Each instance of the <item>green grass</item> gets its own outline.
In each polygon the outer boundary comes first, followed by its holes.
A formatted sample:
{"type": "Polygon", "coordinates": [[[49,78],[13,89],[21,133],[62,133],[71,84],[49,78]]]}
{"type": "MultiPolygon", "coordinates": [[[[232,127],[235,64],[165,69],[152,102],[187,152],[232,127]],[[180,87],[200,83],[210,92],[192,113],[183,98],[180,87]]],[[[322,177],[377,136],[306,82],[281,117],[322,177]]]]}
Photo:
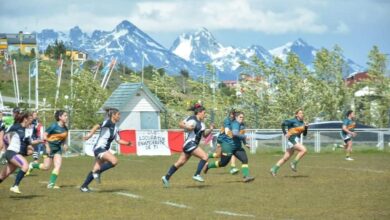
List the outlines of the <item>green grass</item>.
{"type": "Polygon", "coordinates": [[[23,194],[17,195],[8,191],[15,178],[10,177],[0,185],[0,219],[167,219],[332,219],[390,219],[390,152],[353,152],[354,162],[345,161],[342,152],[321,154],[309,153],[298,165],[298,173],[292,172],[286,164],[281,168],[278,177],[269,176],[268,169],[280,158],[281,154],[272,152],[249,155],[251,174],[257,178],[254,182],[246,184],[241,182],[241,175],[228,175],[228,168],[210,170],[205,177],[206,183],[195,183],[191,178],[197,165],[198,159],[193,158],[171,178],[171,188],[162,188],[161,177],[178,157],[176,154],[170,157],[151,157],[121,156],[117,167],[104,173],[100,185],[93,182],[90,186],[98,190],[91,193],[81,193],[78,188],[93,165],[93,157],[76,157],[64,159],[62,172],[57,183],[63,187],[59,190],[48,190],[44,182],[49,180],[49,172],[35,171],[22,181],[20,188],[23,194]],[[185,209],[162,204],[167,201],[188,206],[185,209]],[[216,213],[216,211],[224,211],[248,216],[229,216],[216,213]],[[118,192],[141,196],[134,198],[118,194],[118,192]]]}

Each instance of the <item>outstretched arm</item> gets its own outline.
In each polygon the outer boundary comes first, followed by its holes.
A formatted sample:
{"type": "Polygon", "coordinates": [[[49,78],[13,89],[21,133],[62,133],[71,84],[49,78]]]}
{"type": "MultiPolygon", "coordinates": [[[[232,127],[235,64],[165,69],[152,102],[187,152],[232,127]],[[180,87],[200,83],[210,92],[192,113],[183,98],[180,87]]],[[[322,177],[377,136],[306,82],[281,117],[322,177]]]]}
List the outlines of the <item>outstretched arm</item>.
{"type": "Polygon", "coordinates": [[[100,128],[100,125],[98,124],[96,124],[90,131],[87,135],[82,138],[85,140],[87,140],[92,137],[95,132],[100,128]]]}

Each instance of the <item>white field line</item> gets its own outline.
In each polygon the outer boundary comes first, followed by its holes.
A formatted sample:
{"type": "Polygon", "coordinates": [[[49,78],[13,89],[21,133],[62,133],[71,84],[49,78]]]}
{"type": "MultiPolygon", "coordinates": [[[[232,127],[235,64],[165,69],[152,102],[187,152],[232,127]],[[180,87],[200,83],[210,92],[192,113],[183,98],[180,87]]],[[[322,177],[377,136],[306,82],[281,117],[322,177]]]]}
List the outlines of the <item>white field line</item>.
{"type": "Polygon", "coordinates": [[[224,215],[233,216],[244,217],[255,218],[255,215],[247,214],[243,214],[237,213],[226,211],[214,211],[214,213],[224,215]]]}
{"type": "Polygon", "coordinates": [[[115,192],[117,193],[113,193],[115,194],[124,196],[137,199],[141,199],[143,197],[135,194],[129,193],[119,192],[115,192]]]}
{"type": "Polygon", "coordinates": [[[377,170],[362,168],[363,169],[356,168],[352,168],[336,167],[322,167],[306,166],[302,166],[304,167],[320,169],[337,169],[350,171],[361,172],[366,172],[381,173],[381,174],[386,172],[381,170],[377,170]]]}
{"type": "Polygon", "coordinates": [[[192,208],[183,204],[179,204],[167,201],[165,202],[160,202],[163,204],[179,208],[192,208]]]}

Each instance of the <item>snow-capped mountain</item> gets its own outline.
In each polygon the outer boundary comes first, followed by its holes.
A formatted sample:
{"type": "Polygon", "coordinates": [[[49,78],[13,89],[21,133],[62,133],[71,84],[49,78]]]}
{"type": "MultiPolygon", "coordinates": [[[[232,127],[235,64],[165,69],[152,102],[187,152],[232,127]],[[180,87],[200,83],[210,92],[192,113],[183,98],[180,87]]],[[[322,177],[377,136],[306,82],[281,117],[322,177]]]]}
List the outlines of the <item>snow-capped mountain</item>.
{"type": "MultiPolygon", "coordinates": [[[[145,66],[151,65],[157,68],[164,67],[169,74],[177,74],[183,69],[188,70],[191,76],[196,78],[206,72],[206,64],[212,64],[216,69],[220,80],[236,79],[241,70],[239,61],[250,63],[254,54],[268,64],[272,64],[274,56],[286,59],[288,52],[294,52],[299,56],[302,62],[310,68],[312,67],[315,55],[318,50],[301,39],[295,41],[269,51],[258,45],[254,45],[248,48],[239,48],[220,44],[209,31],[205,28],[189,33],[184,33],[177,38],[169,50],[164,47],[130,22],[125,20],[116,26],[113,30],[109,31],[96,30],[90,34],[84,33],[77,25],[67,33],[61,32],[57,32],[51,29],[42,30],[38,35],[38,44],[41,51],[46,49],[49,44],[53,44],[56,40],[63,41],[68,47],[87,52],[89,58],[95,60],[102,59],[108,62],[112,58],[116,57],[118,62],[122,63],[134,70],[141,70],[143,61],[145,66]]],[[[345,59],[350,68],[349,73],[363,68],[351,60],[345,59]]]]}
{"type": "Polygon", "coordinates": [[[251,61],[252,56],[256,55],[267,63],[270,64],[272,60],[272,55],[266,50],[260,46],[253,46],[249,48],[237,48],[229,46],[224,46],[216,41],[214,37],[205,27],[199,30],[191,33],[185,33],[179,36],[174,42],[170,49],[171,52],[196,65],[200,65],[202,67],[210,63],[216,67],[220,79],[235,79],[240,71],[240,61],[249,62],[251,61]]]}
{"type": "Polygon", "coordinates": [[[61,32],[56,32],[53,30],[44,30],[38,34],[38,39],[40,50],[46,49],[48,45],[53,43],[56,39],[61,40],[68,46],[78,50],[87,52],[90,59],[102,59],[108,62],[112,58],[117,58],[117,62],[125,64],[135,70],[141,70],[143,61],[145,66],[152,65],[157,68],[164,67],[168,73],[179,73],[181,69],[189,70],[192,76],[202,74],[198,67],[187,61],[172,53],[128,21],[123,21],[111,31],[104,31],[96,30],[90,36],[85,33],[77,26],[71,29],[68,34],[61,32]]]}
{"type": "MultiPolygon", "coordinates": [[[[286,61],[288,53],[292,52],[296,54],[297,54],[301,61],[303,63],[310,69],[308,70],[313,70],[314,65],[313,63],[315,59],[316,54],[319,50],[310,45],[306,42],[300,38],[292,42],[289,42],[282,46],[272,49],[269,51],[272,55],[281,59],[284,61],[286,61]]],[[[352,72],[360,71],[364,68],[351,60],[344,57],[343,58],[346,63],[347,68],[344,72],[344,76],[345,76],[352,72]]]]}

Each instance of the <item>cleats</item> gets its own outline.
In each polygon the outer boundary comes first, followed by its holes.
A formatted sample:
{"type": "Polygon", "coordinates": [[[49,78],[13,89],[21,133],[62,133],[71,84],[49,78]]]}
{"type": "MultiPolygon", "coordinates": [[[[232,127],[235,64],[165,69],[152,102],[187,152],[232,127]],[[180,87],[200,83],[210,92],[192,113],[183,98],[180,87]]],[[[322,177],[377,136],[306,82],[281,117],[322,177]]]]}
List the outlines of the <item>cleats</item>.
{"type": "Polygon", "coordinates": [[[200,175],[196,175],[191,178],[194,180],[200,182],[204,182],[203,176],[202,178],[200,175]]]}
{"type": "Polygon", "coordinates": [[[255,178],[250,176],[246,176],[243,178],[243,182],[246,183],[250,182],[255,180],[255,178]]]}
{"type": "Polygon", "coordinates": [[[91,190],[87,187],[80,187],[80,191],[83,192],[91,192],[91,190]]]}
{"type": "Polygon", "coordinates": [[[269,172],[270,172],[270,174],[274,177],[276,177],[276,173],[274,169],[271,168],[269,172]]]}
{"type": "Polygon", "coordinates": [[[93,177],[94,178],[96,182],[100,184],[101,182],[101,177],[99,176],[102,176],[98,173],[92,173],[93,177]]]}
{"type": "Polygon", "coordinates": [[[10,189],[10,191],[18,194],[21,194],[21,191],[20,191],[18,186],[12,186],[10,189]]]}
{"type": "Polygon", "coordinates": [[[160,179],[162,179],[163,186],[166,188],[168,188],[170,184],[169,185],[169,180],[165,177],[167,176],[164,176],[160,179]]]}
{"type": "Polygon", "coordinates": [[[239,169],[235,167],[231,168],[229,172],[230,172],[230,174],[234,175],[238,173],[239,171],[239,169]]]}
{"type": "Polygon", "coordinates": [[[354,161],[354,159],[350,157],[346,157],[345,160],[350,161],[354,161]]]}
{"type": "Polygon", "coordinates": [[[28,170],[25,175],[26,176],[30,175],[33,170],[33,162],[31,162],[30,161],[28,170]]]}
{"type": "Polygon", "coordinates": [[[291,162],[290,165],[291,170],[295,172],[297,172],[297,168],[295,163],[291,162]]]}
{"type": "Polygon", "coordinates": [[[53,183],[49,183],[47,186],[48,189],[60,189],[60,186],[56,185],[53,183]]]}

